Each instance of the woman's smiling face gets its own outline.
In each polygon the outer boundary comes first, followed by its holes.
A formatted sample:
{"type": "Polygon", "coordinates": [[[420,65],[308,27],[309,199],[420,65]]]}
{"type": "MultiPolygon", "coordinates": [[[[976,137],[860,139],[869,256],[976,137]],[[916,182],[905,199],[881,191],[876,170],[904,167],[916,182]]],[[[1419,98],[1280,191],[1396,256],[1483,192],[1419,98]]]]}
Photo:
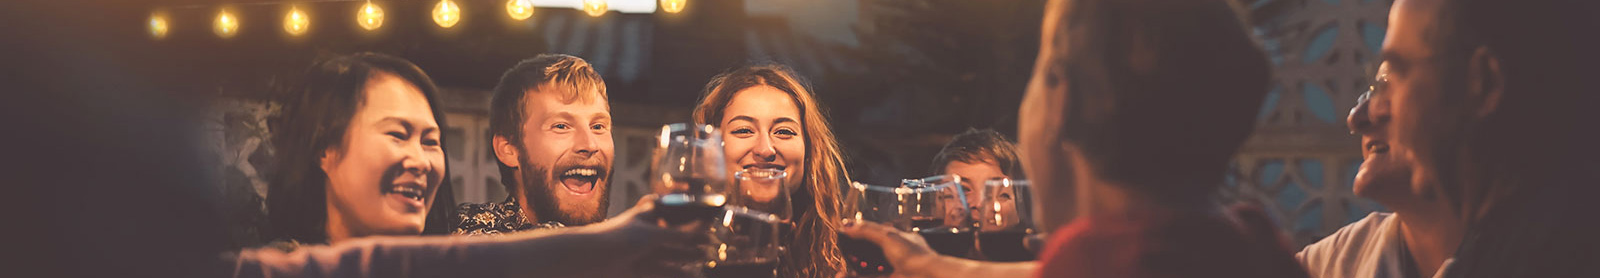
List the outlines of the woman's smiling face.
{"type": "Polygon", "coordinates": [[[324,151],[320,165],[327,178],[328,233],[331,240],[377,235],[416,235],[421,233],[429,209],[445,172],[445,158],[440,142],[440,130],[427,99],[416,86],[393,74],[376,71],[367,82],[361,101],[348,126],[341,143],[324,151]]]}
{"type": "Polygon", "coordinates": [[[775,169],[785,171],[789,177],[785,185],[790,191],[796,190],[800,181],[804,179],[806,148],[805,134],[802,127],[800,109],[789,94],[770,86],[761,85],[742,90],[734,94],[729,104],[725,109],[719,125],[724,137],[724,153],[728,161],[734,166],[729,171],[758,168],[775,169]]]}

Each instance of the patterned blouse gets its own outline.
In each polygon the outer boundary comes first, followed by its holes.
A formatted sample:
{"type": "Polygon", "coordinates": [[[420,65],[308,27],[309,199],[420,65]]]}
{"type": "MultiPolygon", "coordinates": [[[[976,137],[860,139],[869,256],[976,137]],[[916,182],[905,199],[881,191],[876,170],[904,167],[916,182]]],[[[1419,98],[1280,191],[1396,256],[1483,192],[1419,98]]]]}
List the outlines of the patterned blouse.
{"type": "Polygon", "coordinates": [[[459,206],[457,212],[460,220],[452,234],[473,236],[482,235],[494,235],[534,229],[560,228],[565,226],[561,223],[552,221],[537,224],[531,223],[523,216],[519,205],[514,198],[508,197],[506,201],[499,203],[485,203],[481,204],[465,203],[459,206]]]}

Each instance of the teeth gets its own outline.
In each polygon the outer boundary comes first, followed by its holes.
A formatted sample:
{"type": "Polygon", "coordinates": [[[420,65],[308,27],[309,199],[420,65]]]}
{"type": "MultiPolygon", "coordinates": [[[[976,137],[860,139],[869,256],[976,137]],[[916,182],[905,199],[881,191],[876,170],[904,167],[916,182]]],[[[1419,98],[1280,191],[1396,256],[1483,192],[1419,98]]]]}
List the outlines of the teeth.
{"type": "Polygon", "coordinates": [[[397,186],[390,191],[393,193],[400,194],[411,199],[422,200],[422,190],[418,188],[407,186],[397,186]]]}
{"type": "Polygon", "coordinates": [[[599,173],[594,169],[582,168],[572,169],[567,171],[562,175],[567,176],[577,176],[590,177],[595,176],[599,173]]]}

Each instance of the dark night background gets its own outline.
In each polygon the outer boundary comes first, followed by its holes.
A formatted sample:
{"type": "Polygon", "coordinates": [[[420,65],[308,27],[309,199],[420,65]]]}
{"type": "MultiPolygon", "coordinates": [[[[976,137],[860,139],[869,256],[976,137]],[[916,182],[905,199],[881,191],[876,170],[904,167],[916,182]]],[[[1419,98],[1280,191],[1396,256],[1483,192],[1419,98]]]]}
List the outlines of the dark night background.
{"type": "MultiPolygon", "coordinates": [[[[47,169],[27,176],[51,184],[106,168],[156,175],[125,166],[194,162],[209,170],[181,176],[212,186],[195,190],[194,205],[222,204],[225,211],[190,212],[189,219],[222,216],[229,246],[252,246],[261,220],[259,179],[272,152],[261,119],[275,113],[273,99],[317,57],[367,51],[397,55],[420,65],[446,92],[446,105],[456,141],[448,143],[457,200],[494,201],[504,194],[490,185],[498,175],[475,143],[484,125],[473,116],[486,112],[487,92],[503,71],[521,59],[548,52],[573,54],[588,59],[606,77],[614,116],[620,129],[617,140],[619,174],[638,172],[642,166],[624,161],[638,140],[663,123],[685,121],[706,80],[722,70],[747,63],[770,61],[788,64],[810,80],[846,150],[854,180],[884,184],[927,175],[931,157],[951,136],[970,127],[991,128],[1014,137],[1017,104],[1033,66],[1043,0],[972,1],[968,0],[690,0],[683,13],[609,13],[595,18],[569,8],[538,8],[533,18],[519,22],[504,16],[503,1],[459,0],[464,19],[451,29],[440,28],[425,16],[435,1],[382,1],[387,19],[378,31],[364,31],[352,23],[358,2],[302,3],[313,20],[308,35],[288,36],[280,25],[286,7],[274,1],[165,0],[65,1],[9,1],[1,3],[6,79],[21,84],[7,89],[6,118],[24,119],[17,134],[35,131],[82,135],[84,142],[72,142],[43,137],[11,136],[12,146],[49,159],[22,159],[13,163],[45,164],[47,169]],[[75,143],[118,142],[149,138],[152,157],[101,157],[91,163],[61,157],[45,145],[88,154],[75,143]],[[238,35],[224,40],[211,32],[210,19],[226,5],[243,21],[238,35]],[[151,12],[165,11],[172,30],[162,39],[152,39],[146,27],[151,12]],[[197,152],[193,161],[153,151],[197,152]],[[185,123],[167,129],[139,123],[185,123]],[[96,131],[102,124],[116,131],[96,131]]],[[[1262,202],[1301,245],[1381,207],[1349,194],[1349,181],[1360,161],[1356,139],[1343,131],[1344,112],[1353,104],[1386,22],[1388,0],[1241,0],[1276,66],[1274,88],[1261,112],[1256,135],[1243,148],[1221,197],[1262,202]]],[[[36,194],[62,197],[8,204],[22,208],[59,206],[50,200],[95,196],[162,194],[132,189],[95,191],[85,187],[49,187],[36,194]]],[[[37,223],[75,223],[59,227],[99,227],[63,216],[38,215],[37,223]]],[[[621,177],[613,205],[638,196],[621,177]]],[[[182,211],[183,202],[174,202],[169,209],[131,210],[124,213],[182,211]]],[[[81,183],[103,183],[116,178],[89,177],[81,183]]],[[[70,215],[89,216],[100,212],[77,211],[70,215]]],[[[137,202],[109,197],[110,203],[137,202]]]]}

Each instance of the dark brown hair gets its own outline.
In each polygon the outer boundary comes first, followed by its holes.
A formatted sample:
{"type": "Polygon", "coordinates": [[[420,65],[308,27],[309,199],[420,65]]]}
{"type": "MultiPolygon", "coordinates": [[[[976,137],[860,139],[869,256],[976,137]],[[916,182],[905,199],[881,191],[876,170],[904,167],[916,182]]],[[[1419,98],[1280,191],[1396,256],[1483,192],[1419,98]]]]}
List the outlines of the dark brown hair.
{"type": "Polygon", "coordinates": [[[1095,174],[1153,198],[1175,201],[1203,200],[1220,183],[1228,160],[1253,130],[1256,114],[1268,90],[1269,62],[1247,31],[1238,6],[1228,0],[1061,0],[1048,3],[1038,61],[1040,88],[1054,94],[1064,94],[1065,120],[1058,136],[1074,144],[1091,165],[1095,174]]]}
{"type": "MultiPolygon", "coordinates": [[[[321,168],[319,158],[326,149],[339,147],[353,115],[363,104],[365,87],[372,76],[380,72],[395,75],[416,86],[427,100],[434,118],[440,126],[445,126],[443,107],[437,96],[438,89],[428,76],[415,65],[403,59],[376,53],[359,53],[351,55],[327,58],[314,63],[306,72],[302,81],[280,102],[283,106],[282,114],[271,121],[272,141],[276,150],[273,168],[280,172],[270,176],[267,203],[270,232],[266,234],[267,240],[293,240],[305,243],[323,243],[327,242],[326,174],[321,168]]],[[[452,221],[454,203],[449,179],[445,178],[437,192],[425,223],[424,234],[447,234],[452,221]]],[[[449,138],[440,138],[442,144],[449,138]]]]}
{"type": "Polygon", "coordinates": [[[1444,0],[1428,44],[1440,53],[1446,89],[1444,101],[1467,98],[1469,60],[1480,46],[1496,58],[1503,78],[1503,91],[1495,110],[1461,129],[1459,139],[1437,145],[1433,156],[1421,158],[1437,164],[1441,194],[1459,208],[1468,225],[1467,235],[1455,256],[1449,277],[1600,277],[1600,272],[1591,263],[1600,262],[1599,226],[1585,220],[1600,212],[1600,208],[1591,199],[1600,193],[1595,181],[1600,180],[1600,133],[1593,127],[1600,116],[1594,106],[1600,102],[1593,80],[1598,75],[1594,65],[1600,64],[1600,41],[1593,33],[1600,28],[1600,2],[1576,0],[1444,0]]]}
{"type": "Polygon", "coordinates": [[[966,163],[979,163],[990,159],[997,164],[1003,174],[1014,179],[1024,179],[1019,157],[1017,154],[1015,145],[1001,134],[991,129],[969,129],[953,137],[934,158],[930,171],[935,174],[945,174],[944,170],[951,161],[958,161],[966,163]]]}

